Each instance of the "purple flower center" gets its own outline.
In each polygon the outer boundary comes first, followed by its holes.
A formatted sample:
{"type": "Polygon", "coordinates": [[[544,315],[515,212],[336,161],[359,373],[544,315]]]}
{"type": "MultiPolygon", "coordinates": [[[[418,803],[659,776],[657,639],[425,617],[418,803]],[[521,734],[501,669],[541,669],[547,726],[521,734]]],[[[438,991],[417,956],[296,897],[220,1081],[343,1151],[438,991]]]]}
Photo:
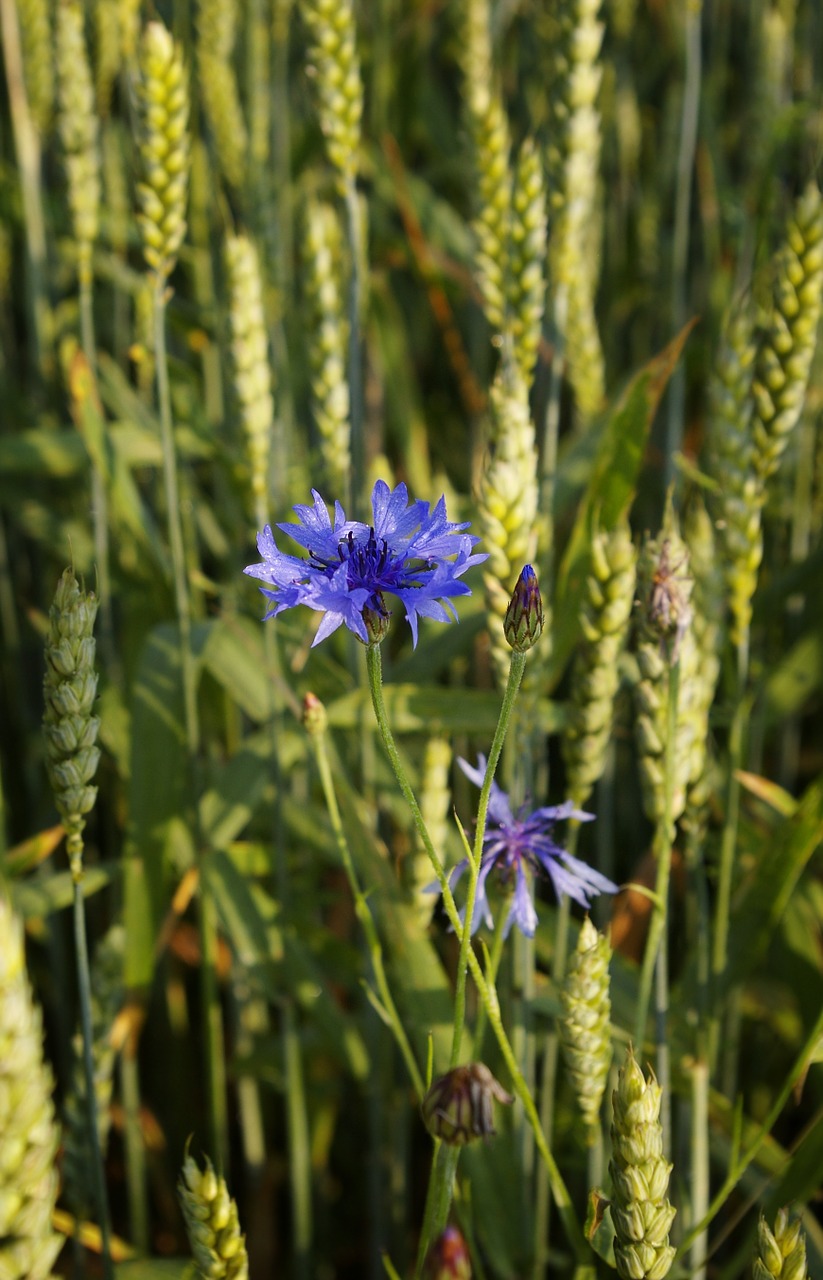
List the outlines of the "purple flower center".
{"type": "Polygon", "coordinates": [[[347,582],[349,589],[364,588],[372,593],[368,606],[382,613],[386,610],[381,594],[385,591],[392,592],[399,586],[407,587],[417,585],[408,558],[402,554],[393,554],[386,538],[377,538],[372,526],[366,541],[357,541],[352,530],[339,542],[337,550],[338,558],[334,560],[312,552],[310,556],[310,565],[331,579],[341,563],[347,565],[347,582]]]}

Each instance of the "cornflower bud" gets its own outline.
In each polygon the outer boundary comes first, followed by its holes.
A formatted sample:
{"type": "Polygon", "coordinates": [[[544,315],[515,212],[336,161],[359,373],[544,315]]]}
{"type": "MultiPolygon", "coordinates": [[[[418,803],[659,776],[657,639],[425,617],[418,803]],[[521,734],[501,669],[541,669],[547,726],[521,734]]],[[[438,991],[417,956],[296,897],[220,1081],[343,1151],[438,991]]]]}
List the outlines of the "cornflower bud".
{"type": "Polygon", "coordinates": [[[676,1212],[666,1197],[672,1165],[662,1156],[662,1129],[659,1119],[661,1092],[652,1072],[647,1082],[631,1050],[619,1073],[618,1085],[613,1095],[614,1118],[612,1128],[613,1155],[610,1164],[613,1192],[611,1214],[615,1232],[614,1251],[618,1274],[625,1280],[662,1280],[668,1274],[676,1251],[669,1243],[669,1231],[676,1212]]]}
{"type": "Polygon", "coordinates": [[[513,1096],[507,1093],[483,1063],[473,1063],[454,1068],[434,1081],[424,1098],[422,1108],[424,1121],[432,1134],[449,1145],[458,1146],[464,1145],[479,1137],[493,1136],[495,1132],[493,1121],[493,1099],[506,1105],[514,1102],[513,1096]]]}
{"type": "Polygon", "coordinates": [[[467,1244],[458,1227],[450,1224],[431,1246],[427,1255],[425,1273],[428,1280],[471,1280],[472,1274],[471,1262],[467,1244]]]}
{"type": "Polygon", "coordinates": [[[753,1280],[807,1280],[806,1253],[805,1237],[799,1219],[790,1224],[786,1208],[781,1208],[777,1214],[774,1231],[770,1230],[763,1215],[758,1222],[758,1250],[753,1269],[753,1280]]]}
{"type": "Polygon", "coordinates": [[[536,575],[532,566],[527,564],[522,570],[515,586],[504,620],[504,632],[507,642],[515,652],[525,653],[535,645],[541,636],[544,624],[544,615],[541,595],[536,575]]]}
{"type": "Polygon", "coordinates": [[[244,1237],[240,1232],[236,1202],[229,1195],[225,1180],[217,1175],[210,1160],[206,1157],[206,1168],[202,1171],[187,1151],[178,1185],[178,1191],[187,1232],[195,1263],[202,1276],[233,1280],[248,1280],[248,1258],[244,1237]]]}
{"type": "Polygon", "coordinates": [[[85,815],[90,812],[96,800],[97,788],[92,785],[100,754],[96,742],[100,721],[92,712],[98,678],[94,668],[95,642],[92,634],[98,603],[93,594],[81,592],[72,570],[67,569],[60,580],[50,612],[50,625],[45,649],[46,671],[44,682],[45,711],[43,720],[46,766],[56,805],[67,834],[67,849],[74,876],[81,872],[85,815]]]}
{"type": "Polygon", "coordinates": [[[319,698],[312,692],[308,692],[304,695],[302,711],[302,722],[305,730],[310,737],[320,737],[325,733],[328,725],[328,718],[325,706],[319,698]]]}

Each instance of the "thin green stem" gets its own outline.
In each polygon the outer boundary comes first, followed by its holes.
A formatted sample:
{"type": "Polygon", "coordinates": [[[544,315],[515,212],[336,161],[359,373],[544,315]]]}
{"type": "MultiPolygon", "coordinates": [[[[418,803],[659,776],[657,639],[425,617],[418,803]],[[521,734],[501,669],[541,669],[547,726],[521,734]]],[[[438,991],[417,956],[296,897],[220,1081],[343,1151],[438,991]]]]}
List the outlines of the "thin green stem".
{"type": "MultiPolygon", "coordinates": [[[[538,1150],[548,1169],[553,1195],[576,1260],[581,1263],[588,1259],[589,1251],[581,1231],[566,1185],[550,1151],[541,1127],[537,1110],[515,1058],[503,1025],[496,992],[487,981],[474,950],[470,946],[467,952],[468,966],[510,1075],[516,1095],[520,1098],[533,1129],[538,1150]]],[[[414,823],[441,887],[444,907],[451,926],[461,943],[464,931],[449,883],[428,831],[417,801],[400,759],[389,723],[382,690],[380,645],[367,647],[367,665],[370,689],[379,731],[402,793],[410,808],[414,823]]]]}
{"type": "Polygon", "coordinates": [[[471,944],[472,925],[478,879],[481,864],[491,788],[509,725],[525,667],[526,654],[512,651],[508,678],[480,793],[474,842],[469,858],[469,882],[465,914],[465,927],[461,938],[456,980],[454,1023],[450,1067],[455,1067],[459,1060],[465,1020],[465,994],[468,954],[471,944]]]}
{"type": "MultiPolygon", "coordinates": [[[[115,659],[108,529],[108,504],[104,474],[100,466],[93,455],[92,460],[92,509],[93,535],[100,602],[101,648],[107,673],[111,680],[115,667],[115,659]]],[[[92,375],[96,379],[96,346],[93,316],[92,276],[89,270],[80,272],[79,289],[81,344],[92,375]]]]}
{"type": "MultiPolygon", "coordinates": [[[[692,1090],[690,1182],[691,1180],[691,1220],[697,1224],[704,1219],[708,1209],[710,1185],[709,1118],[709,1074],[707,1061],[695,1060],[691,1066],[692,1090]]],[[[695,1236],[691,1249],[690,1262],[690,1273],[693,1280],[705,1280],[708,1248],[708,1233],[705,1229],[695,1236]]]]}
{"type": "Polygon", "coordinates": [[[673,835],[673,825],[671,820],[675,762],[677,714],[679,690],[679,661],[670,666],[667,699],[667,725],[665,750],[663,811],[655,829],[654,848],[657,870],[655,891],[656,897],[644,953],[638,994],[635,1027],[635,1044],[640,1053],[645,1039],[647,1021],[658,954],[668,921],[668,905],[673,835]]]}
{"type": "Polygon", "coordinates": [[[423,1099],[425,1088],[422,1076],[392,996],[385,970],[382,949],[375,922],[360,884],[343,827],[331,772],[324,733],[312,735],[312,744],[335,840],[353,896],[356,914],[365,934],[378,993],[419,1102],[423,1099]]]}
{"type": "MultiPolygon", "coordinates": [[[[174,443],[165,326],[166,282],[162,275],[154,281],[154,328],[158,398],[161,433],[164,485],[179,637],[184,706],[184,719],[191,783],[193,821],[198,833],[197,844],[202,854],[203,842],[199,827],[199,761],[200,737],[197,704],[197,676],[192,647],[192,623],[179,496],[176,453],[174,443]]],[[[200,876],[199,925],[202,960],[200,968],[201,986],[206,1032],[206,1068],[209,1087],[209,1136],[216,1163],[221,1171],[228,1168],[228,1129],[223,1028],[216,975],[217,949],[217,912],[206,877],[200,876]]]]}
{"type": "MultiPolygon", "coordinates": [[[[540,1096],[540,1122],[548,1143],[552,1142],[559,1053],[559,1037],[555,1026],[546,1033],[544,1049],[540,1096]]],[[[537,1168],[535,1192],[535,1277],[547,1276],[550,1238],[550,1190],[546,1168],[542,1165],[537,1168]]],[[[559,991],[565,977],[568,952],[570,909],[570,899],[564,894],[558,904],[555,923],[555,935],[552,967],[554,988],[559,991]]],[[[568,839],[568,852],[574,857],[578,841],[579,823],[570,825],[568,839]]]]}
{"type": "Polygon", "coordinates": [[[126,1180],[131,1238],[138,1251],[147,1256],[150,1246],[145,1149],[142,1136],[140,1118],[140,1084],[136,1038],[130,1037],[120,1058],[120,1082],[124,1113],[124,1137],[126,1168],[126,1180]]]}
{"type": "MultiPolygon", "coordinates": [[[[506,935],[506,927],[508,916],[510,895],[501,903],[492,946],[487,967],[487,980],[490,988],[495,988],[506,935]]],[[[474,1047],[474,1055],[477,1060],[483,1060],[483,1043],[486,1027],[486,1013],[485,1006],[481,1003],[478,1010],[473,1039],[474,1047]]]]}
{"type": "Polygon", "coordinates": [[[92,1174],[101,1235],[104,1280],[113,1280],[114,1272],[111,1251],[111,1225],[102,1154],[100,1145],[94,1065],[90,975],[86,932],[84,900],[82,890],[83,869],[82,846],[80,852],[72,858],[74,938],[80,1008],[88,1135],[92,1164],[92,1174]]]}
{"type": "Polygon", "coordinates": [[[435,1139],[423,1224],[419,1241],[414,1280],[421,1280],[430,1243],[440,1235],[446,1226],[459,1156],[459,1148],[435,1139]]]}

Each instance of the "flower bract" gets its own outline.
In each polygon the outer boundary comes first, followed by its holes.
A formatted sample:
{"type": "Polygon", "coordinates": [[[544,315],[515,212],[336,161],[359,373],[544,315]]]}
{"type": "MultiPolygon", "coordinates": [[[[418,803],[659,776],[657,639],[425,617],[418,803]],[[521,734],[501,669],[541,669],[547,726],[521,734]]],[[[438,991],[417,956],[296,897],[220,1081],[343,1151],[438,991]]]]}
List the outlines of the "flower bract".
{"type": "Polygon", "coordinates": [[[344,623],[364,644],[374,642],[374,619],[387,619],[389,614],[384,595],[393,595],[401,601],[416,646],[420,616],[448,622],[457,617],[451,599],[472,593],[461,579],[468,569],[486,559],[486,554],[472,552],[479,538],[463,532],[469,525],[447,521],[444,497],[431,509],[425,500],[409,501],[406,486],[402,483],[392,490],[380,479],[372,492],[373,523],[348,520],[339,502],[335,503],[333,521],[321,496],[313,489],[313,505],[295,505],[298,522],[276,525],[307,553],[305,558],[282,552],[277,545],[270,525],[265,527],[256,540],[263,562],[248,566],[244,572],[267,583],[260,590],[273,603],[264,618],[269,619],[301,603],[324,614],[313,643],[318,644],[344,623]]]}
{"type": "MultiPolygon", "coordinates": [[[[575,808],[572,802],[513,813],[506,793],[493,781],[490,791],[487,826],[484,837],[472,928],[473,933],[482,921],[493,928],[493,921],[486,890],[486,882],[491,871],[496,868],[506,883],[514,882],[510,909],[505,928],[506,935],[514,923],[528,937],[534,936],[537,920],[527,872],[548,874],[559,898],[564,893],[583,907],[589,908],[591,898],[604,892],[613,894],[619,887],[606,877],[566,851],[553,839],[553,828],[557,822],[571,818],[587,822],[594,816],[575,808]]],[[[468,778],[482,788],[486,767],[486,758],[479,754],[477,769],[458,757],[459,765],[468,778]]],[[[452,889],[469,864],[466,857],[451,871],[450,882],[452,889]]]]}

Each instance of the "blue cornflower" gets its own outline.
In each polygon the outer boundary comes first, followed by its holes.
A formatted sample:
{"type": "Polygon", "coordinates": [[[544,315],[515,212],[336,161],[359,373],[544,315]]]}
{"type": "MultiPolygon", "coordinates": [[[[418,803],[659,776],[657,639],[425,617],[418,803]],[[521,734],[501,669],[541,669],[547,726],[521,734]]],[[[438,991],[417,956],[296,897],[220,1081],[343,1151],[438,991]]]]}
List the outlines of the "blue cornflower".
{"type": "Polygon", "coordinates": [[[260,591],[274,603],[265,616],[266,620],[301,603],[324,614],[312,645],[317,645],[343,623],[366,644],[389,616],[383,593],[393,594],[402,602],[416,646],[419,616],[448,622],[457,617],[450,598],[472,593],[460,579],[469,568],[488,558],[485,554],[471,554],[479,538],[462,532],[469,524],[448,522],[442,496],[431,513],[427,501],[409,501],[406,486],[401,483],[392,491],[384,481],[377,480],[372,494],[373,524],[347,520],[339,501],[335,503],[333,524],[322,497],[313,489],[314,506],[295,505],[299,523],[277,525],[308,553],[307,560],[280,552],[269,524],[258,536],[257,547],[264,561],[247,567],[244,572],[269,584],[260,591]]]}
{"type": "MultiPolygon", "coordinates": [[[[589,908],[591,898],[603,892],[614,893],[619,888],[611,880],[567,852],[551,838],[554,824],[569,817],[585,822],[593,819],[592,815],[576,809],[570,800],[560,805],[539,808],[526,815],[522,809],[516,817],[512,812],[507,794],[494,782],[491,787],[472,927],[474,933],[482,920],[491,928],[493,921],[486,892],[486,881],[490,872],[497,866],[505,882],[514,877],[514,890],[505,929],[507,935],[513,923],[528,937],[534,936],[537,920],[525,867],[534,872],[543,871],[548,874],[559,898],[564,893],[584,907],[589,908]]],[[[478,754],[478,767],[474,768],[460,757],[458,763],[466,776],[480,788],[483,784],[486,768],[486,757],[478,754]]],[[[466,857],[451,871],[450,884],[453,889],[468,865],[466,857]]]]}

